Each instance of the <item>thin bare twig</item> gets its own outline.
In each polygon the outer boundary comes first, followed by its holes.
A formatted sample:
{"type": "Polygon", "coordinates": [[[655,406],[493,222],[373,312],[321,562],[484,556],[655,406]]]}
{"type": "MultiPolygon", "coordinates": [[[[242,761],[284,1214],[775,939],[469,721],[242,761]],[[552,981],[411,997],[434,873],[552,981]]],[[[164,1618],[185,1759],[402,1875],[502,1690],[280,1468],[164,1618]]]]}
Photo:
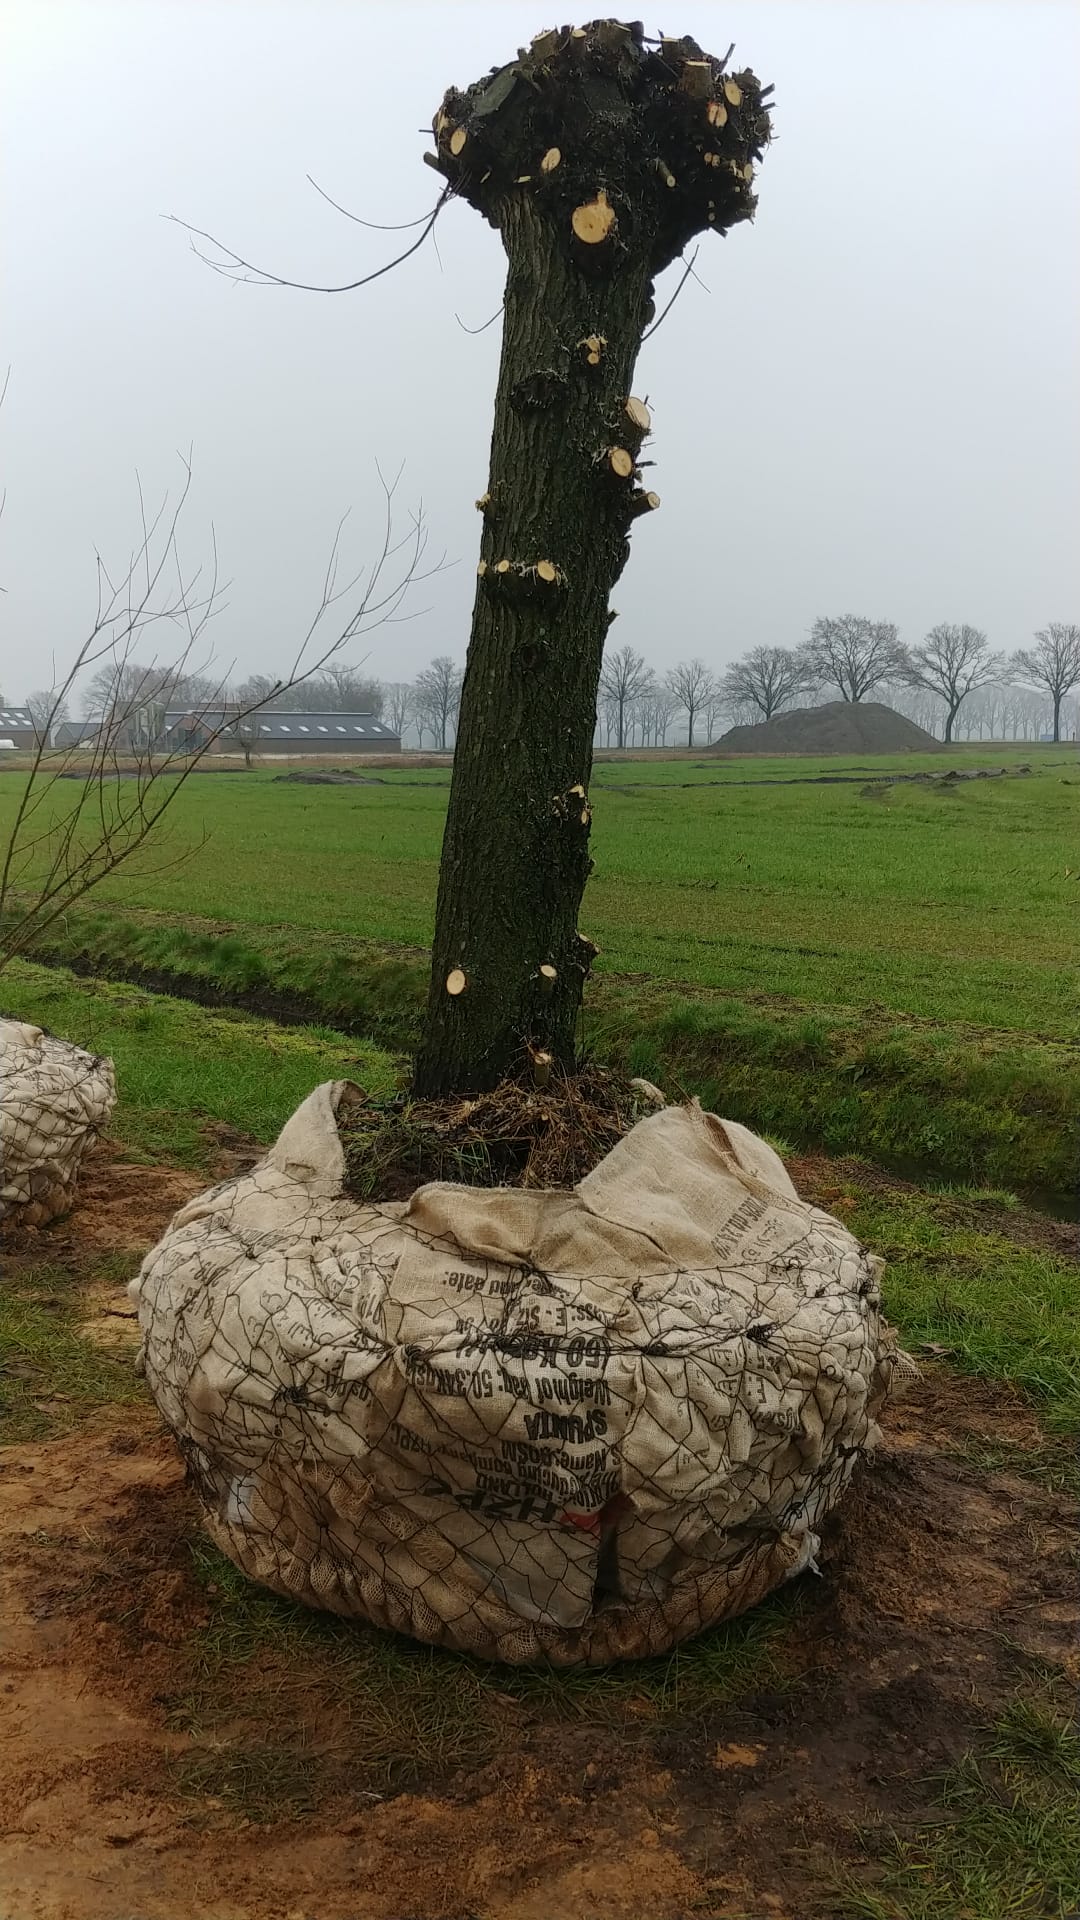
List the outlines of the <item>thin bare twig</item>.
{"type": "Polygon", "coordinates": [[[182,228],[192,236],[192,250],[200,260],[214,271],[238,283],[285,287],[328,294],[335,294],[356,290],[376,280],[400,265],[419,249],[433,231],[437,219],[452,191],[448,184],[441,194],[432,213],[427,218],[419,237],[399,255],[375,270],[349,283],[333,286],[298,282],[257,267],[210,234],[173,215],[162,216],[182,228]],[[217,261],[195,244],[195,239],[204,240],[226,257],[217,261]]]}
{"type": "Polygon", "coordinates": [[[671,310],[692,272],[700,248],[695,248],[694,253],[686,264],[682,275],[671,297],[659,315],[642,336],[642,344],[657,330],[671,310]]]}
{"type": "Polygon", "coordinates": [[[331,206],[349,220],[368,229],[378,231],[404,231],[416,228],[432,217],[431,212],[409,222],[397,223],[378,223],[358,216],[339,203],[309,174],[305,177],[317,193],[331,206]]]}
{"type": "Polygon", "coordinates": [[[223,603],[214,535],[209,569],[184,570],[177,532],[191,485],[191,460],[184,459],[184,484],[171,512],[167,500],[150,516],[139,485],[141,540],[115,584],[98,556],[98,606],[91,629],[37,729],[38,739],[0,867],[0,967],[28,947],[75,903],[160,835],[162,819],[195,768],[221,740],[238,740],[247,760],[256,735],[251,719],[271,701],[319,672],[356,637],[402,615],[403,601],[414,584],[442,570],[443,559],[425,565],[427,533],[422,506],[408,516],[406,532],[396,537],[394,502],[402,472],[389,481],[379,472],[384,504],[378,552],[371,565],[339,583],[342,520],[334,536],[318,605],[285,673],[260,697],[229,706],[225,676],[207,684],[208,660],[193,672],[202,639],[223,603]],[[87,751],[79,742],[53,751],[48,742],[79,676],[103,662],[99,669],[101,721],[87,751]],[[133,649],[161,623],[181,633],[180,645],[163,667],[138,665],[133,649]],[[195,684],[201,691],[187,710],[186,735],[163,733],[165,712],[195,684]],[[352,603],[324,646],[319,641],[327,619],[343,599],[352,603]],[[78,782],[72,800],[57,808],[58,782],[68,776],[78,782]]]}
{"type": "Polygon", "coordinates": [[[476,328],[467,327],[455,311],[454,317],[458,324],[466,333],[474,335],[481,333],[493,324],[504,311],[504,303],[501,303],[499,309],[486,321],[476,328]]]}

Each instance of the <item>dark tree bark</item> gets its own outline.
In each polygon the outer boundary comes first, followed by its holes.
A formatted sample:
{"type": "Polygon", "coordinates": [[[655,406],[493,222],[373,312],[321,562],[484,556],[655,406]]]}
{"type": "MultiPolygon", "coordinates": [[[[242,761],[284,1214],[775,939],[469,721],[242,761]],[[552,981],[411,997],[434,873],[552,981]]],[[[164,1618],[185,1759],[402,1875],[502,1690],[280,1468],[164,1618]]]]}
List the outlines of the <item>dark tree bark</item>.
{"type": "Polygon", "coordinates": [[[586,28],[541,34],[517,60],[463,92],[450,89],[435,120],[436,167],[499,230],[508,258],[502,354],[475,602],[441,865],[430,998],[414,1082],[423,1094],[479,1090],[530,1064],[542,1079],[555,1061],[572,1069],[581,992],[595,949],[578,933],[577,916],[590,865],[588,785],[610,591],[627,561],[631,522],[660,503],[640,483],[638,460],[650,419],[631,392],[642,333],[653,317],[653,280],[697,232],[711,225],[722,231],[753,214],[752,172],[771,130],[757,80],[749,71],[730,77],[688,38],[647,49],[639,28],[601,20],[586,28]]]}

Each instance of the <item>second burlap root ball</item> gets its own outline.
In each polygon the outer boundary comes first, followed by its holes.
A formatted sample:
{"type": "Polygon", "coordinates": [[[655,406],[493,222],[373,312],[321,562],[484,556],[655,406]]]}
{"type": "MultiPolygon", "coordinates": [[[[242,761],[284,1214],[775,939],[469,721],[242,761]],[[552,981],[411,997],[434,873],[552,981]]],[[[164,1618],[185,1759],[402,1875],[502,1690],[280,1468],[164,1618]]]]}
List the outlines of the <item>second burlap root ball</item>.
{"type": "Polygon", "coordinates": [[[11,1020],[0,1020],[0,1220],[5,1232],[44,1225],[72,1207],[82,1155],[107,1122],[117,1099],[112,1061],[91,1054],[32,1025],[11,1020]]]}
{"type": "Polygon", "coordinates": [[[215,1541],[248,1575],[281,1593],[438,1644],[503,1661],[604,1662],[656,1653],[748,1606],[814,1561],[821,1521],[874,1441],[896,1354],[880,1313],[879,1263],[836,1220],[800,1200],[776,1153],[744,1129],[687,1106],[644,1119],[569,1193],[428,1185],[406,1204],[358,1205],[343,1193],[344,1159],[335,1116],[346,1082],[321,1086],[294,1115],[264,1163],[183,1208],[135,1281],[147,1381],[189,1464],[215,1541]]]}

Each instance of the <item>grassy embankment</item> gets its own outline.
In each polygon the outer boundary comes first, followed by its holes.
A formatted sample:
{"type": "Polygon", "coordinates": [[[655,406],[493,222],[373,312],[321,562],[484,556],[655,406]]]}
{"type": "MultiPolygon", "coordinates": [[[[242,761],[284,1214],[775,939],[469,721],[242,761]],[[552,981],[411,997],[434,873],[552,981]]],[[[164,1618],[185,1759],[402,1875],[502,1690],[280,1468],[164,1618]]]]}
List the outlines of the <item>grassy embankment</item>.
{"type": "MultiPolygon", "coordinates": [[[[603,949],[582,1023],[587,1047],[788,1139],[969,1178],[1068,1195],[1075,1183],[1080,1117],[1080,999],[1077,987],[1080,791],[1067,748],[1029,777],[939,787],[866,787],[866,762],[655,762],[598,766],[594,780],[596,872],[587,891],[582,923],[603,949]],[[804,784],[823,772],[850,784],[804,784]]],[[[180,796],[166,848],[167,873],[125,870],[39,944],[40,957],[332,1027],[407,1053],[423,999],[447,772],[382,771],[377,785],[345,789],[276,784],[272,774],[207,775],[180,796]],[[206,831],[211,845],[175,867],[206,831]]],[[[0,830],[15,789],[12,775],[0,783],[0,830]]],[[[987,764],[1008,763],[1008,750],[986,749],[987,764]]]]}

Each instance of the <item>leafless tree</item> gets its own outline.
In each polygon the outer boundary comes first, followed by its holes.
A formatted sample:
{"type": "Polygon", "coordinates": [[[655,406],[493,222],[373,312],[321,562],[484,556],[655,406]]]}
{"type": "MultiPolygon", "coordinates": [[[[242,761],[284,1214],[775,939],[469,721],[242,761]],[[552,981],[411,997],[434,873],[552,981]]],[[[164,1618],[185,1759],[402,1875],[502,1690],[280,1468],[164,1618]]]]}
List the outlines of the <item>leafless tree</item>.
{"type": "Polygon", "coordinates": [[[673,692],[665,685],[656,685],[647,692],[639,703],[639,710],[642,732],[642,744],[657,748],[666,746],[668,731],[680,704],[673,692]]]}
{"type": "Polygon", "coordinates": [[[856,702],[863,700],[885,681],[902,673],[903,661],[895,625],[885,622],[876,622],[861,616],[846,615],[816,619],[809,642],[800,651],[802,661],[815,681],[838,689],[843,701],[856,702]]]}
{"type": "Polygon", "coordinates": [[[971,626],[942,623],[932,629],[921,644],[901,651],[901,677],[935,696],[943,703],[945,711],[944,741],[952,743],[957,715],[964,700],[978,688],[1000,679],[1004,666],[1004,655],[991,651],[987,634],[971,626]]]}
{"type": "Polygon", "coordinates": [[[1032,648],[1018,650],[1012,657],[1011,668],[1022,681],[1049,696],[1052,709],[1053,740],[1056,744],[1060,739],[1062,701],[1080,682],[1080,625],[1054,622],[1034,634],[1035,644],[1032,648]]]}
{"type": "Polygon", "coordinates": [[[403,737],[411,715],[414,691],[410,682],[391,682],[384,685],[384,715],[391,729],[399,738],[403,737]]]}
{"type": "Polygon", "coordinates": [[[688,721],[688,747],[694,747],[695,721],[701,711],[706,708],[714,692],[714,676],[700,659],[678,662],[666,675],[666,685],[680,708],[686,712],[688,721]]]}
{"type": "MultiPolygon", "coordinates": [[[[179,551],[179,527],[192,484],[188,463],[177,502],[165,500],[151,519],[143,512],[140,543],[115,578],[98,558],[98,603],[91,627],[55,692],[20,795],[6,847],[0,847],[0,967],[24,950],[70,907],[160,834],[162,819],[193,770],[208,752],[265,702],[258,697],[247,706],[224,708],[224,676],[215,686],[215,697],[196,711],[198,745],[173,746],[159,725],[167,705],[196,670],[193,664],[222,601],[215,552],[208,568],[186,569],[179,551]],[[53,726],[89,668],[105,687],[98,727],[86,747],[48,748],[53,726]],[[160,636],[174,649],[168,664],[136,669],[136,655],[160,636]]],[[[341,579],[341,526],[333,542],[319,603],[274,691],[287,691],[373,628],[398,618],[410,586],[442,565],[425,566],[426,532],[422,514],[413,515],[403,536],[394,531],[394,484],[384,484],[384,519],[375,559],[361,574],[341,579]]]]}
{"type": "Polygon", "coordinates": [[[33,691],[24,702],[33,724],[36,742],[47,746],[50,742],[52,730],[68,717],[69,705],[65,698],[58,702],[55,689],[33,691]]]}
{"type": "Polygon", "coordinates": [[[332,665],[314,681],[314,690],[327,705],[318,709],[330,712],[349,712],[370,714],[375,718],[381,718],[384,704],[384,690],[380,681],[369,676],[363,676],[356,665],[332,665]]]}
{"type": "Polygon", "coordinates": [[[280,682],[270,675],[256,674],[235,685],[232,690],[232,696],[239,707],[253,709],[269,705],[280,691],[280,682]]]}
{"type": "Polygon", "coordinates": [[[652,686],[653,674],[646,661],[628,645],[605,658],[600,675],[600,700],[609,707],[612,713],[617,748],[624,748],[627,741],[627,725],[633,706],[652,686]]]}
{"type": "Polygon", "coordinates": [[[414,712],[418,721],[430,730],[440,751],[446,751],[448,733],[456,724],[462,684],[462,671],[450,656],[438,656],[417,677],[414,689],[414,712]]]}
{"type": "Polygon", "coordinates": [[[734,711],[748,711],[756,718],[767,721],[791,702],[799,692],[805,691],[812,682],[812,672],[804,654],[780,647],[757,646],[731,665],[722,676],[720,687],[726,703],[734,711]]]}

